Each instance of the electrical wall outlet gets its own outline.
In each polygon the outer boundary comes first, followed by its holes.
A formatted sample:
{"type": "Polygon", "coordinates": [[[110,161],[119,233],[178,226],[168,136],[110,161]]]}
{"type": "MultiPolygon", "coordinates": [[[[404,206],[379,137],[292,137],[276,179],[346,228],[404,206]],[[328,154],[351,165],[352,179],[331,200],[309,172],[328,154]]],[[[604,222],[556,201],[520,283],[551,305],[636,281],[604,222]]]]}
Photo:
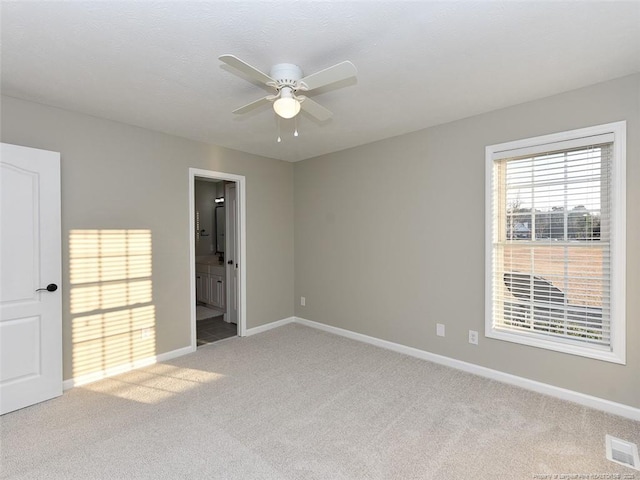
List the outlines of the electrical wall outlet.
{"type": "Polygon", "coordinates": [[[300,305],[302,306],[306,306],[306,298],[302,296],[300,298],[300,305]]]}
{"type": "Polygon", "coordinates": [[[436,332],[437,336],[445,337],[445,325],[443,324],[439,324],[439,322],[436,326],[436,332]]]}
{"type": "Polygon", "coordinates": [[[478,333],[477,331],[469,330],[469,343],[472,344],[477,345],[478,343],[478,333]]]}

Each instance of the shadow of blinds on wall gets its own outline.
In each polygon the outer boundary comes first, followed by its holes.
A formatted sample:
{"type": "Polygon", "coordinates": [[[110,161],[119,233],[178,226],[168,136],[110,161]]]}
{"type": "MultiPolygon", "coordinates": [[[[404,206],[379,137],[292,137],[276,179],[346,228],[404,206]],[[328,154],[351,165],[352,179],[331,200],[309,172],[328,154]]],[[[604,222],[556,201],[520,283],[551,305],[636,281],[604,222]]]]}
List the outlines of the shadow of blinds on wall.
{"type": "Polygon", "coordinates": [[[156,351],[155,338],[155,307],[152,302],[152,243],[150,230],[71,230],[69,237],[70,281],[70,309],[72,317],[72,343],[73,378],[109,371],[117,367],[134,365],[136,361],[155,356],[156,351]]]}

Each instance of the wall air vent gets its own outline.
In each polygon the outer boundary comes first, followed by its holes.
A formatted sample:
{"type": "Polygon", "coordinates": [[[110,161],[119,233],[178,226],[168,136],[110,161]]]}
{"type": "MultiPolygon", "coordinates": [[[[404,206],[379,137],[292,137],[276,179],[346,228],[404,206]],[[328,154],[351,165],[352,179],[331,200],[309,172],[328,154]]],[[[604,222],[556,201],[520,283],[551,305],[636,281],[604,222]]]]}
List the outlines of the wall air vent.
{"type": "Polygon", "coordinates": [[[605,439],[606,445],[606,457],[611,461],[640,471],[640,460],[638,452],[638,448],[636,444],[619,439],[610,435],[606,435],[605,439]]]}

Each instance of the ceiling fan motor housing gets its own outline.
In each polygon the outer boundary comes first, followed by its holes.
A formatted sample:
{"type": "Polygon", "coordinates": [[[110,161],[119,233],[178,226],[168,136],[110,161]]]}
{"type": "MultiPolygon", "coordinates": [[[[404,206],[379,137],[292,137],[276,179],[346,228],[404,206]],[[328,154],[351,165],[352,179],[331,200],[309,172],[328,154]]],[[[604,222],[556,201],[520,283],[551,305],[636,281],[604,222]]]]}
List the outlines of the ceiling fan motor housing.
{"type": "Polygon", "coordinates": [[[300,67],[293,64],[284,63],[280,64],[277,64],[272,67],[270,71],[270,77],[277,81],[279,87],[286,86],[296,87],[298,82],[302,77],[302,71],[300,67]]]}

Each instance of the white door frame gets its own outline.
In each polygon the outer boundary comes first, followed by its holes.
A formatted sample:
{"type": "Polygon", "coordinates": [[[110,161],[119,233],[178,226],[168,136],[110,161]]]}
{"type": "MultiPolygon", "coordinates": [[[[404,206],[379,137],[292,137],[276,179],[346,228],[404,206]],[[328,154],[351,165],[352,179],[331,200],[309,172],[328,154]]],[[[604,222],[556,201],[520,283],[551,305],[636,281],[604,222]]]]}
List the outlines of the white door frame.
{"type": "Polygon", "coordinates": [[[221,172],[193,168],[189,168],[189,242],[190,300],[191,322],[191,347],[194,351],[197,347],[196,330],[195,259],[195,181],[196,177],[224,180],[236,182],[237,204],[237,235],[239,250],[238,254],[239,274],[238,330],[238,336],[246,336],[246,180],[244,176],[221,172]]]}
{"type": "Polygon", "coordinates": [[[224,185],[225,209],[225,258],[227,261],[225,264],[225,289],[224,297],[226,313],[224,318],[226,322],[233,323],[237,325],[238,321],[237,301],[233,301],[237,298],[238,283],[237,285],[238,274],[236,265],[237,263],[234,259],[238,257],[237,226],[237,183],[229,184],[224,185]],[[232,222],[229,208],[233,199],[235,215],[232,222]],[[229,258],[234,262],[230,265],[228,264],[229,258]],[[233,191],[233,198],[230,197],[230,191],[233,191]],[[233,229],[230,229],[230,224],[233,224],[233,229]],[[233,256],[228,255],[233,252],[233,256]]]}

